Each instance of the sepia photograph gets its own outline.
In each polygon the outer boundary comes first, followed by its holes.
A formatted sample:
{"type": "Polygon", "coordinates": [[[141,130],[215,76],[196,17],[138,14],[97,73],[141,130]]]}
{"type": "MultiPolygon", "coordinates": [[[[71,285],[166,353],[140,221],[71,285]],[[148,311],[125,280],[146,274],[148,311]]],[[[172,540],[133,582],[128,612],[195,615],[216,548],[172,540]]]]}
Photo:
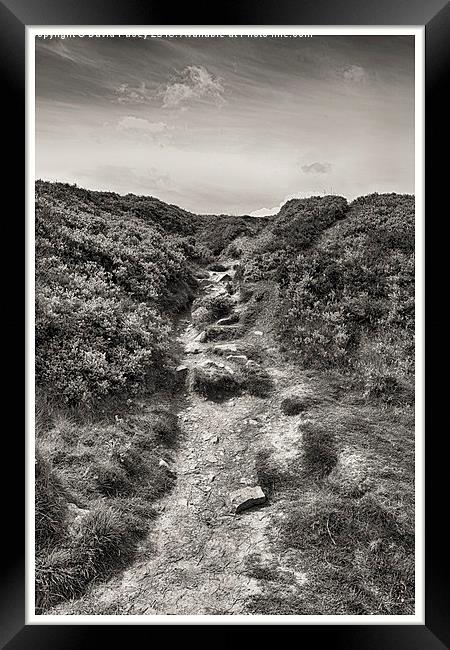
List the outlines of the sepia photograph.
{"type": "Polygon", "coordinates": [[[178,617],[219,620],[410,621],[418,611],[418,566],[417,483],[422,422],[417,416],[417,353],[422,342],[417,329],[417,239],[423,218],[417,187],[422,161],[417,159],[420,80],[418,73],[422,42],[414,28],[223,30],[100,30],[32,28],[34,179],[34,455],[33,568],[34,614],[44,622],[59,620],[75,624],[85,617],[120,617],[149,622],[178,617]]]}

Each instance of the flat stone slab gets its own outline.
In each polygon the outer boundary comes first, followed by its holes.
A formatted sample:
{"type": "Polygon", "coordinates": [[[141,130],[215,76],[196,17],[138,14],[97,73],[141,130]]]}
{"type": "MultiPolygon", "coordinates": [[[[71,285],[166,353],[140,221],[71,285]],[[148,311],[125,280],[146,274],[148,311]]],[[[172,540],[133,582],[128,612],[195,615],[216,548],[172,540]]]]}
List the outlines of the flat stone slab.
{"type": "Polygon", "coordinates": [[[246,364],[248,360],[247,356],[243,355],[229,355],[225,358],[228,360],[239,364],[244,365],[246,364]]]}
{"type": "Polygon", "coordinates": [[[213,349],[215,353],[222,354],[237,352],[237,346],[236,344],[228,343],[229,344],[225,343],[223,344],[219,344],[215,345],[213,349]]]}
{"type": "Polygon", "coordinates": [[[185,348],[185,349],[186,354],[196,354],[200,353],[201,349],[199,346],[193,343],[189,343],[185,348]]]}
{"type": "Polygon", "coordinates": [[[254,506],[261,505],[266,502],[267,498],[260,486],[256,486],[254,487],[245,487],[235,491],[230,494],[230,501],[236,514],[254,506]]]}
{"type": "Polygon", "coordinates": [[[238,318],[235,314],[230,316],[224,317],[216,321],[215,325],[220,326],[228,326],[237,324],[238,318]]]}

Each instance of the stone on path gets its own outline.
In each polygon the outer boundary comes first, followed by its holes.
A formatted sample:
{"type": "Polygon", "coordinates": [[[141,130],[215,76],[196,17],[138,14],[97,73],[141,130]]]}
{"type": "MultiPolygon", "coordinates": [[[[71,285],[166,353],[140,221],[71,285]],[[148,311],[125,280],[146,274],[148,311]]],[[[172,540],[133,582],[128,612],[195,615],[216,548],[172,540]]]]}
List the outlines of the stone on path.
{"type": "Polygon", "coordinates": [[[261,336],[263,335],[263,332],[259,330],[255,330],[253,333],[254,335],[261,336]]]}
{"type": "Polygon", "coordinates": [[[200,348],[197,344],[193,343],[188,343],[190,344],[186,345],[185,350],[186,354],[196,354],[200,353],[200,348]]]}
{"type": "Polygon", "coordinates": [[[188,367],[185,365],[180,365],[176,367],[176,371],[177,375],[184,378],[187,376],[188,372],[188,367]]]}
{"type": "Polygon", "coordinates": [[[218,319],[215,324],[217,326],[227,326],[236,324],[238,317],[238,316],[234,314],[229,316],[218,319]]]}
{"type": "Polygon", "coordinates": [[[227,360],[232,361],[236,363],[245,365],[246,364],[248,360],[247,356],[243,355],[228,355],[226,358],[227,360]]]}
{"type": "Polygon", "coordinates": [[[229,343],[227,344],[219,344],[214,346],[213,351],[218,354],[223,354],[237,352],[237,345],[235,344],[229,343]]]}
{"type": "Polygon", "coordinates": [[[202,331],[196,336],[194,340],[198,342],[205,342],[206,340],[206,331],[202,331]]]}
{"type": "Polygon", "coordinates": [[[256,486],[254,487],[245,487],[235,491],[230,494],[230,501],[236,514],[254,506],[260,505],[266,502],[267,498],[260,486],[256,486]]]}
{"type": "Polygon", "coordinates": [[[224,272],[224,273],[217,274],[217,278],[216,281],[219,282],[228,282],[232,280],[232,276],[228,272],[224,272]]]}

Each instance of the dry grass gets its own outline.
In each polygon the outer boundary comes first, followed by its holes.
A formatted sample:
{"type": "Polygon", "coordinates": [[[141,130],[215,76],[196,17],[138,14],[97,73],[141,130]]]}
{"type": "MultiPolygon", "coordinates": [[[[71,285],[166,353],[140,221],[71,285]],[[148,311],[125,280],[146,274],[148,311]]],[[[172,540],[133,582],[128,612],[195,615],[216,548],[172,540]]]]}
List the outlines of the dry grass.
{"type": "Polygon", "coordinates": [[[53,605],[65,599],[75,598],[81,594],[92,580],[109,576],[115,569],[127,563],[133,554],[136,539],[145,534],[148,523],[144,520],[137,526],[138,519],[135,515],[131,526],[129,513],[123,509],[101,504],[91,511],[83,521],[77,538],[70,544],[58,548],[43,557],[39,557],[36,564],[36,610],[41,613],[53,605]]]}
{"type": "Polygon", "coordinates": [[[338,453],[336,447],[336,439],[334,433],[326,428],[322,428],[317,425],[312,425],[307,423],[300,426],[302,438],[303,466],[306,472],[312,476],[322,478],[328,475],[336,465],[338,460],[338,453]]]}
{"type": "Polygon", "coordinates": [[[290,416],[294,416],[299,414],[303,412],[308,409],[312,402],[310,397],[308,396],[299,397],[294,395],[286,398],[281,402],[280,407],[283,414],[290,416]]]}
{"type": "Polygon", "coordinates": [[[36,454],[35,471],[35,533],[36,549],[41,550],[51,548],[64,537],[66,528],[65,522],[67,514],[67,493],[62,483],[52,467],[49,459],[44,457],[39,450],[36,454]]]}
{"type": "Polygon", "coordinates": [[[413,414],[406,408],[344,405],[334,401],[327,395],[326,400],[308,412],[308,419],[299,426],[298,452],[282,463],[279,456],[266,451],[258,456],[256,465],[258,481],[268,492],[278,514],[273,523],[277,554],[290,556],[289,565],[298,572],[306,571],[306,583],[297,589],[288,589],[281,579],[266,575],[264,566],[253,571],[253,575],[261,580],[261,593],[249,599],[248,612],[259,614],[410,614],[414,612],[414,440],[412,433],[413,414]]]}
{"type": "Polygon", "coordinates": [[[104,420],[84,418],[84,422],[70,419],[67,412],[53,412],[52,417],[47,417],[40,432],[39,449],[36,460],[36,594],[38,611],[43,614],[50,607],[64,600],[80,596],[92,581],[107,579],[114,571],[128,563],[132,557],[138,541],[146,532],[156,514],[151,505],[173,487],[175,476],[161,459],[170,461],[170,454],[179,434],[178,418],[162,407],[146,411],[135,409],[134,413],[118,415],[112,420],[108,411],[104,420]]]}
{"type": "Polygon", "coordinates": [[[243,387],[252,395],[260,397],[266,397],[274,390],[274,383],[269,373],[261,367],[255,364],[251,364],[243,367],[240,371],[240,379],[243,387]]]}

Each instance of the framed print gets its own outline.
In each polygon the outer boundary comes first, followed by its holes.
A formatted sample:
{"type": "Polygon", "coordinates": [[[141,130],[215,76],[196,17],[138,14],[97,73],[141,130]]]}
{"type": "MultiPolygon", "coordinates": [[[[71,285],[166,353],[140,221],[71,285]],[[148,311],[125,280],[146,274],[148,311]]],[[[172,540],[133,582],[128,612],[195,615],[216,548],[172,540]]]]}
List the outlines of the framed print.
{"type": "Polygon", "coordinates": [[[99,1],[81,9],[68,2],[9,2],[0,5],[7,116],[11,185],[25,165],[26,319],[26,437],[9,458],[26,461],[24,494],[17,474],[8,505],[17,515],[26,499],[26,531],[15,525],[2,589],[3,645],[8,648],[92,647],[137,634],[144,643],[152,625],[300,625],[306,637],[348,648],[440,648],[449,646],[447,563],[441,520],[446,460],[433,433],[441,398],[429,379],[432,342],[442,340],[442,320],[424,311],[440,288],[430,279],[445,256],[429,252],[436,226],[429,232],[445,167],[438,162],[444,107],[442,92],[448,36],[448,6],[378,2],[376,8],[349,1],[345,6],[227,3],[220,18],[197,8],[173,16],[156,4],[125,3],[113,8],[99,1]],[[16,155],[25,139],[25,161],[16,155]]]}

